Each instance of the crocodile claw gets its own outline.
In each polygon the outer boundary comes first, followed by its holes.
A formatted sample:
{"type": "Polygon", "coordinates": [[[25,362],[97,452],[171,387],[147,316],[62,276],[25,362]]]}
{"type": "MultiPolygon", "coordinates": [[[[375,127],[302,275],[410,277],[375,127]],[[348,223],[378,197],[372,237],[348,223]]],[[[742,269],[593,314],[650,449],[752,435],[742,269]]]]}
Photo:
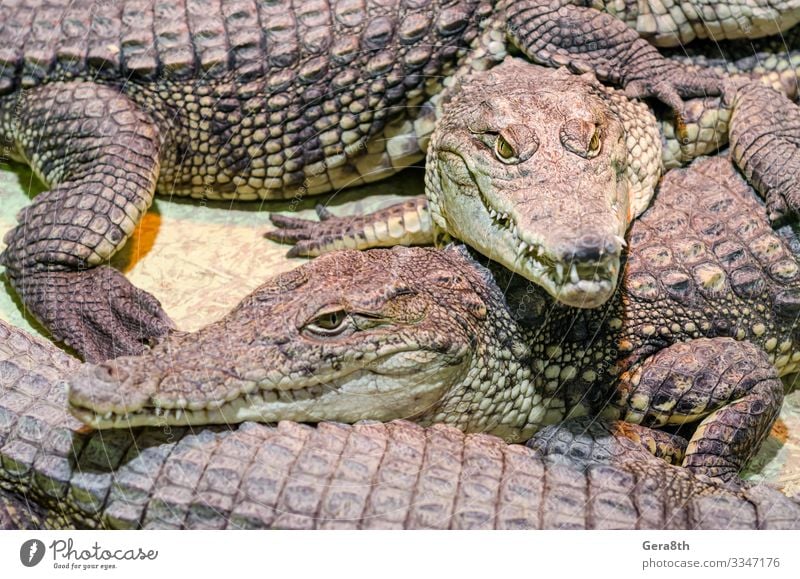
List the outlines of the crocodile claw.
{"type": "Polygon", "coordinates": [[[357,216],[351,217],[338,217],[321,205],[317,205],[316,210],[319,220],[297,218],[276,214],[270,215],[270,220],[276,229],[265,232],[264,237],[278,243],[294,245],[287,253],[287,257],[315,257],[332,250],[355,246],[347,244],[361,218],[357,216]]]}
{"type": "Polygon", "coordinates": [[[666,67],[653,67],[646,69],[640,74],[630,79],[625,86],[625,95],[631,98],[654,98],[664,103],[679,117],[683,118],[684,99],[689,98],[725,95],[727,91],[724,79],[713,71],[705,69],[688,69],[671,63],[666,67]]]}

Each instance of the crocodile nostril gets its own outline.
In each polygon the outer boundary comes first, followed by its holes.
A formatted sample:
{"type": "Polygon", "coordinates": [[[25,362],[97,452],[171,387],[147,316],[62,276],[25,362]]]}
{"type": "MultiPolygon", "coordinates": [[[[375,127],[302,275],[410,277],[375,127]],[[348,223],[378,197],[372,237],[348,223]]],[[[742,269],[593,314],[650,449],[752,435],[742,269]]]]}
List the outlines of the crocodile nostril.
{"type": "Polygon", "coordinates": [[[119,383],[123,381],[127,378],[128,374],[114,362],[110,362],[96,366],[94,370],[94,377],[102,382],[110,382],[119,383]]]}
{"type": "Polygon", "coordinates": [[[583,235],[577,239],[573,248],[568,257],[574,260],[581,261],[597,261],[606,256],[613,255],[618,255],[621,249],[619,242],[612,236],[603,236],[596,234],[589,233],[583,235]]]}

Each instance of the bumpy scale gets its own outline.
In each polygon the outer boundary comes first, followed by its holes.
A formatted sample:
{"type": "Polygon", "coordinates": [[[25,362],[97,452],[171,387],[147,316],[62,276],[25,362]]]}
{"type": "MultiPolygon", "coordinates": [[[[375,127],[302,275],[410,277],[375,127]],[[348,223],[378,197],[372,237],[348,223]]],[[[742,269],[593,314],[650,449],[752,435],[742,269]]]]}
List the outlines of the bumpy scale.
{"type": "Polygon", "coordinates": [[[616,288],[624,235],[632,219],[648,206],[663,170],[676,167],[727,144],[729,135],[735,162],[767,200],[773,221],[789,216],[800,199],[793,174],[800,165],[800,107],[764,84],[741,77],[731,81],[725,98],[690,99],[684,107],[680,127],[671,120],[658,121],[646,105],[628,98],[623,92],[600,84],[593,75],[575,76],[564,70],[547,69],[510,57],[498,67],[459,77],[437,102],[438,120],[429,140],[425,170],[426,196],[358,217],[336,217],[322,210],[320,222],[278,215],[271,218],[278,228],[267,234],[270,239],[295,244],[288,254],[312,256],[337,249],[422,244],[455,237],[513,271],[545,288],[553,298],[572,307],[594,308],[606,302],[616,288]]]}

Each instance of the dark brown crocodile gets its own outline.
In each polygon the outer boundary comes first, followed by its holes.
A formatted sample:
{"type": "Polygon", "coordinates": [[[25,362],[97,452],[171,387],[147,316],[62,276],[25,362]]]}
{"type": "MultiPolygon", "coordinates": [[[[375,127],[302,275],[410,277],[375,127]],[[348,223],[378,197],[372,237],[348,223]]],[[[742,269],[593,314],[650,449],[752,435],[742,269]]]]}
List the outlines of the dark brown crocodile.
{"type": "Polygon", "coordinates": [[[469,432],[490,432],[514,442],[529,439],[539,428],[573,416],[591,415],[654,426],[698,422],[682,464],[698,471],[733,478],[768,433],[784,397],[780,376],[796,371],[800,357],[800,268],[788,245],[772,229],[754,193],[726,158],[714,156],[666,174],[654,204],[631,228],[626,265],[618,290],[606,306],[591,310],[570,308],[552,301],[542,289],[498,267],[495,280],[461,250],[407,249],[333,253],[269,281],[223,319],[194,334],[174,335],[144,355],[84,368],[71,379],[70,401],[77,416],[91,425],[104,428],[167,424],[229,424],[249,420],[343,421],[413,419],[424,424],[447,423],[469,432]]]}
{"type": "MultiPolygon", "coordinates": [[[[166,334],[172,325],[158,302],[104,264],[125,242],[159,190],[164,194],[227,199],[287,198],[351,185],[394,172],[423,156],[418,131],[430,131],[430,102],[456,72],[491,67],[514,49],[543,64],[595,70],[599,78],[624,87],[630,96],[654,96],[681,110],[681,98],[720,92],[720,78],[710,71],[687,73],[684,66],[662,58],[655,48],[617,18],[588,7],[589,2],[566,0],[481,1],[477,0],[316,0],[305,2],[237,0],[125,0],[107,3],[90,0],[9,0],[0,4],[0,136],[6,154],[29,163],[50,189],[18,215],[19,225],[5,236],[8,246],[0,259],[27,309],[53,333],[87,358],[97,360],[142,350],[143,345],[166,334]]],[[[792,24],[797,8],[791,1],[766,8],[781,29],[792,24]]],[[[726,24],[721,28],[737,37],[745,33],[748,17],[744,14],[736,31],[726,24]]],[[[652,28],[645,14],[638,20],[652,28]]]]}
{"type": "MultiPolygon", "coordinates": [[[[670,528],[759,529],[800,528],[800,504],[764,485],[735,488],[695,476],[652,456],[622,431],[599,424],[575,423],[543,431],[534,443],[536,450],[506,443],[492,435],[470,434],[442,425],[425,428],[403,421],[354,425],[323,423],[315,428],[285,421],[276,426],[248,423],[224,428],[143,428],[115,431],[91,431],[67,413],[63,378],[80,364],[53,346],[0,322],[0,528],[142,528],[238,529],[242,528],[343,529],[447,528],[460,529],[531,529],[670,528]]],[[[654,433],[650,441],[663,441],[662,434],[654,433]]]]}

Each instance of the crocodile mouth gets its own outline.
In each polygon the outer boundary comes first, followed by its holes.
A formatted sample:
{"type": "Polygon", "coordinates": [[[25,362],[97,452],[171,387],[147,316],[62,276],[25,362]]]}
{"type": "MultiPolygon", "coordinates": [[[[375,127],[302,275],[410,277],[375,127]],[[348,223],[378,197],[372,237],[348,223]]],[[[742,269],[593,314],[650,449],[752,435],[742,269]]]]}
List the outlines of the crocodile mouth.
{"type": "MultiPolygon", "coordinates": [[[[525,239],[512,215],[507,212],[495,208],[481,192],[481,199],[495,228],[501,232],[513,258],[509,259],[495,248],[489,255],[500,257],[500,262],[510,269],[543,287],[557,300],[569,306],[581,308],[592,308],[603,304],[610,298],[616,288],[620,266],[620,253],[602,253],[598,259],[581,260],[574,258],[567,260],[554,256],[547,248],[543,238],[536,239],[526,232],[525,239]]],[[[623,236],[618,236],[616,240],[620,248],[626,246],[623,236]]]]}
{"type": "Polygon", "coordinates": [[[90,407],[74,401],[70,401],[70,410],[73,415],[84,423],[97,429],[145,426],[223,424],[254,420],[264,422],[258,418],[271,413],[276,409],[300,402],[316,401],[322,398],[324,394],[336,391],[336,385],[332,382],[315,386],[289,390],[267,390],[237,395],[233,400],[215,400],[192,404],[169,406],[165,404],[148,404],[138,409],[119,412],[112,409],[102,414],[90,407]]]}
{"type": "MultiPolygon", "coordinates": [[[[215,424],[234,424],[247,421],[272,422],[291,420],[302,422],[336,421],[353,422],[367,418],[381,420],[412,417],[426,410],[437,401],[462,370],[467,354],[466,348],[456,355],[428,351],[407,350],[385,355],[360,367],[332,373],[327,376],[313,376],[295,384],[265,385],[244,380],[231,386],[228,395],[223,399],[198,400],[191,401],[185,396],[161,396],[154,394],[137,401],[133,396],[123,405],[103,404],[103,388],[120,388],[120,383],[109,382],[105,366],[86,366],[70,379],[68,394],[70,412],[77,418],[95,429],[126,428],[145,426],[185,426],[215,424]]],[[[124,385],[130,391],[154,390],[160,385],[143,383],[124,385]]]]}

